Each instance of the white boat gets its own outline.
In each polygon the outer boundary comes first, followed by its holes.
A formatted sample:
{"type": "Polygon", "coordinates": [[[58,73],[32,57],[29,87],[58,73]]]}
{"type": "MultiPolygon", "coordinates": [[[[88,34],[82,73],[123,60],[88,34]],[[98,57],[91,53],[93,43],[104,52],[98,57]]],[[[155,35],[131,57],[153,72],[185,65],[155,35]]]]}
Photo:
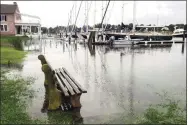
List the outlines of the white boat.
{"type": "Polygon", "coordinates": [[[125,40],[115,40],[113,43],[113,45],[130,45],[139,43],[139,41],[125,40]]]}
{"type": "Polygon", "coordinates": [[[187,37],[187,32],[183,29],[175,29],[172,35],[174,37],[183,37],[185,31],[185,37],[187,37]]]}
{"type": "Polygon", "coordinates": [[[114,40],[113,36],[111,39],[113,44],[114,45],[128,45],[137,44],[139,42],[143,40],[144,39],[130,39],[130,36],[126,36],[123,40],[123,38],[119,38],[118,40],[114,40]]]}

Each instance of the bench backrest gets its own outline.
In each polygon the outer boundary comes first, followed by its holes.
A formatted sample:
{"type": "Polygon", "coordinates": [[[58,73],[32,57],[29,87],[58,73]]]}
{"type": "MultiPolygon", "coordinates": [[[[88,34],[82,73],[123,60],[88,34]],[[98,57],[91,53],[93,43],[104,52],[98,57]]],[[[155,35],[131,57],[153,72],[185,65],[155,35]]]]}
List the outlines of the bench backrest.
{"type": "Polygon", "coordinates": [[[79,83],[75,81],[76,80],[72,77],[71,76],[66,70],[67,69],[61,68],[53,70],[55,71],[54,77],[55,75],[55,80],[59,85],[65,96],[69,96],[77,94],[86,93],[87,93],[87,91],[83,89],[79,83]]]}
{"type": "Polygon", "coordinates": [[[65,68],[53,69],[53,68],[50,64],[46,59],[45,56],[42,55],[41,54],[39,60],[40,58],[41,62],[43,62],[42,65],[45,62],[50,68],[52,72],[53,76],[52,76],[56,84],[58,84],[61,90],[65,96],[70,96],[83,93],[87,93],[87,91],[81,87],[81,86],[68,72],[65,68]]]}

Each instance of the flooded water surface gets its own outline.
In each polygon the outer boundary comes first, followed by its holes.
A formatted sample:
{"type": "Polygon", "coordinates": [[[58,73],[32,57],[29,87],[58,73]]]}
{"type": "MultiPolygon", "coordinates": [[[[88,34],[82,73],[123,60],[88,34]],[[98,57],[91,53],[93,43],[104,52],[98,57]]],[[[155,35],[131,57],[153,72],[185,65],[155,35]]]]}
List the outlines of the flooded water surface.
{"type": "Polygon", "coordinates": [[[88,48],[88,46],[75,43],[69,44],[65,42],[52,39],[40,40],[42,41],[35,40],[26,42],[24,49],[29,52],[23,63],[23,69],[20,71],[22,75],[35,77],[37,81],[32,85],[36,92],[36,95],[29,107],[28,112],[35,118],[42,117],[47,119],[47,114],[40,112],[44,99],[44,75],[41,69],[41,64],[37,57],[40,54],[44,54],[49,62],[50,62],[53,68],[65,67],[69,72],[87,91],[87,93],[81,95],[81,101],[82,106],[81,110],[81,114],[84,119],[84,123],[101,123],[105,122],[126,123],[124,119],[133,120],[135,116],[142,112],[151,104],[157,103],[160,99],[156,94],[165,91],[179,99],[186,100],[186,44],[182,48],[182,44],[170,44],[161,46],[157,45],[153,45],[149,46],[143,45],[131,47],[132,46],[116,46],[112,47],[106,46],[95,46],[95,48],[88,48]]]}

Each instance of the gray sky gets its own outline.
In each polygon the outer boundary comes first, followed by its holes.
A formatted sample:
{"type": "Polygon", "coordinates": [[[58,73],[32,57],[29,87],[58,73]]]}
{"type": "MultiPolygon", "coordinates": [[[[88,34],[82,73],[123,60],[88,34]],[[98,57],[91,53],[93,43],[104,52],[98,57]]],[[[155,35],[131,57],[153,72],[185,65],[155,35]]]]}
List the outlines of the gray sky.
{"type": "MultiPolygon", "coordinates": [[[[182,23],[186,24],[186,1],[137,1],[136,4],[136,22],[139,24],[156,24],[160,25],[182,23]]],[[[72,5],[76,3],[76,12],[78,11],[81,0],[76,2],[74,1],[16,1],[19,7],[21,13],[39,16],[41,18],[41,22],[42,26],[53,27],[58,25],[62,25],[67,26],[68,22],[68,14],[70,11],[72,7],[72,5]]],[[[120,24],[122,20],[122,4],[124,3],[128,3],[124,5],[124,16],[123,21],[125,24],[132,23],[133,19],[133,2],[131,1],[111,1],[107,13],[106,18],[106,22],[112,24],[120,24]]],[[[95,23],[100,23],[102,18],[102,2],[103,4],[104,9],[107,5],[107,1],[97,1],[96,4],[96,14],[95,23]]],[[[77,24],[78,26],[82,26],[84,25],[85,15],[84,16],[85,10],[85,4],[87,1],[83,1],[82,4],[79,16],[78,15],[77,24]]],[[[89,6],[91,2],[91,6],[89,12],[89,25],[93,25],[94,23],[95,12],[94,14],[95,6],[95,1],[88,1],[89,6]]],[[[2,4],[11,4],[14,2],[12,1],[1,1],[2,4]]],[[[74,12],[74,16],[73,16],[75,19],[75,9],[74,12]]]]}

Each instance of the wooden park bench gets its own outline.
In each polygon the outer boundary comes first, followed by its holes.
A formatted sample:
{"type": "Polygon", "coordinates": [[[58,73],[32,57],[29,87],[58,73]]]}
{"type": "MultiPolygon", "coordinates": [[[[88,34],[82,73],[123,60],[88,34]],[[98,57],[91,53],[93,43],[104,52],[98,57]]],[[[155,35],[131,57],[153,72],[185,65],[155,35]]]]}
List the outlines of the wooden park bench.
{"type": "MultiPolygon", "coordinates": [[[[54,69],[46,59],[45,56],[41,55],[39,55],[38,58],[41,62],[42,65],[47,64],[49,66],[50,70],[50,75],[47,76],[50,77],[54,80],[50,81],[53,82],[51,83],[57,85],[56,87],[61,93],[61,107],[64,111],[73,109],[77,108],[81,108],[80,98],[82,94],[83,93],[87,93],[87,91],[81,87],[81,85],[70,75],[66,69],[62,67],[63,68],[54,69]]],[[[55,98],[54,96],[53,98],[55,98]]],[[[50,87],[49,88],[50,90],[50,87]]]]}

